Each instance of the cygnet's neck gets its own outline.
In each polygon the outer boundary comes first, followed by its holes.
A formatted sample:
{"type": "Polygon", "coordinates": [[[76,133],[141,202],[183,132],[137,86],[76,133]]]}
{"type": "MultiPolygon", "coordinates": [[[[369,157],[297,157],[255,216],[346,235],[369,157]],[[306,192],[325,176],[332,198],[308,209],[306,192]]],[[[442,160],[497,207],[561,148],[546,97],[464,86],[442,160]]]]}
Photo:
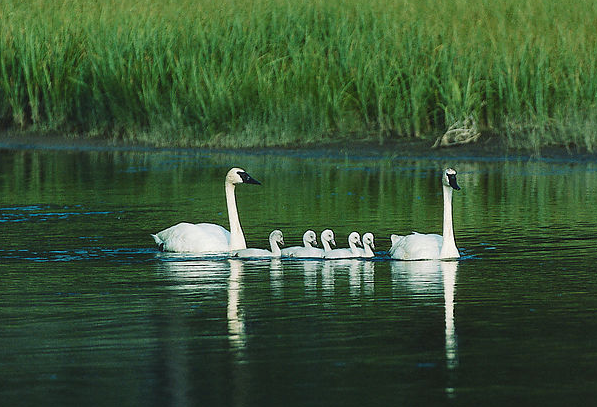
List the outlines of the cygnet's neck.
{"type": "Polygon", "coordinates": [[[349,245],[350,251],[354,254],[358,253],[359,251],[358,247],[357,247],[356,243],[350,240],[349,241],[349,245]]]}
{"type": "Polygon", "coordinates": [[[364,244],[364,253],[366,257],[374,257],[374,253],[372,247],[368,244],[364,244]]]}
{"type": "Polygon", "coordinates": [[[303,244],[305,248],[311,248],[312,246],[311,242],[309,241],[308,237],[304,237],[303,240],[303,244]]]}
{"type": "Polygon", "coordinates": [[[272,254],[276,257],[280,257],[281,255],[281,250],[277,241],[273,239],[270,239],[270,246],[272,254]]]}

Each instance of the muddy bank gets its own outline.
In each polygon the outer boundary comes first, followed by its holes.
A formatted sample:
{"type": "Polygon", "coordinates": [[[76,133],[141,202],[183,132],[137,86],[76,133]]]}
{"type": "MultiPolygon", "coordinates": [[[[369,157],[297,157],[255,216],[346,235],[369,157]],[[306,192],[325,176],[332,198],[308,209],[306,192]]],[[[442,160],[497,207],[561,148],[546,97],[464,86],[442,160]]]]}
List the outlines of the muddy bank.
{"type": "Polygon", "coordinates": [[[345,157],[369,159],[399,159],[465,160],[469,161],[482,160],[535,160],[576,162],[581,161],[597,161],[597,153],[582,151],[573,147],[545,147],[538,151],[513,149],[508,147],[496,137],[484,137],[478,143],[432,149],[433,140],[407,139],[396,141],[387,141],[382,145],[376,142],[342,143],[327,144],[316,147],[292,148],[252,148],[232,150],[228,149],[187,148],[175,147],[169,148],[105,139],[73,137],[54,135],[42,135],[34,133],[22,133],[18,134],[6,132],[0,134],[0,149],[27,149],[81,151],[181,151],[190,153],[197,152],[237,152],[241,154],[258,154],[285,155],[299,157],[345,157]]]}

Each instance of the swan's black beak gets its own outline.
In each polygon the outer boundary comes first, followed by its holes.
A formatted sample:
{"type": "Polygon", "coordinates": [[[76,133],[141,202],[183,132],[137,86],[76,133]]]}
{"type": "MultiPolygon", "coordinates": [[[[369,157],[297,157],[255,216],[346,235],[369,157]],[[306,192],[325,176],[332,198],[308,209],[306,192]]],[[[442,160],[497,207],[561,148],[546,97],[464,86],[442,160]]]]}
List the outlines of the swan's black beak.
{"type": "Polygon", "coordinates": [[[448,180],[449,183],[452,188],[456,190],[460,190],[461,189],[457,183],[456,176],[456,174],[447,174],[448,180]]]}
{"type": "Polygon", "coordinates": [[[246,172],[238,172],[238,174],[241,178],[243,182],[243,183],[252,184],[261,185],[261,183],[253,178],[246,172]]]}

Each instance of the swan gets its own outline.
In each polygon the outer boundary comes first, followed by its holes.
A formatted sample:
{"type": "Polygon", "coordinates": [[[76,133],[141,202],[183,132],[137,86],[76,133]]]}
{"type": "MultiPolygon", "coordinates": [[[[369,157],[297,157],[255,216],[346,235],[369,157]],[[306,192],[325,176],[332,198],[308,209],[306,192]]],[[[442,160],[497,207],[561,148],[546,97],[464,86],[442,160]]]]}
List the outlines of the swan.
{"type": "Polygon", "coordinates": [[[240,184],[256,184],[260,186],[260,182],[254,179],[244,170],[240,168],[233,168],[228,171],[225,180],[225,192],[230,228],[230,232],[220,225],[205,223],[194,224],[183,222],[151,235],[161,251],[202,253],[213,252],[225,252],[233,250],[245,249],[246,245],[237,210],[235,195],[235,185],[240,184]]]}
{"type": "Polygon", "coordinates": [[[363,248],[358,248],[360,255],[359,257],[366,258],[371,258],[375,256],[374,249],[375,249],[374,242],[374,235],[371,233],[365,233],[362,238],[362,244],[363,248]]]}
{"type": "Polygon", "coordinates": [[[451,168],[446,168],[442,175],[442,181],[444,205],[443,222],[443,232],[442,236],[435,234],[422,234],[414,232],[410,235],[403,236],[391,235],[392,246],[389,252],[392,258],[403,260],[421,260],[444,259],[451,259],[460,257],[454,238],[452,215],[452,194],[453,190],[460,190],[456,177],[457,172],[451,168]]]}
{"type": "Polygon", "coordinates": [[[349,248],[345,248],[329,250],[324,252],[323,257],[327,259],[336,259],[355,258],[360,257],[361,253],[357,245],[361,245],[361,240],[360,236],[358,232],[352,232],[348,238],[349,248]]]}
{"type": "Polygon", "coordinates": [[[322,243],[323,249],[319,249],[321,250],[321,257],[323,257],[323,253],[331,251],[331,245],[335,246],[336,245],[335,241],[335,237],[333,231],[330,229],[326,229],[321,233],[320,238],[322,243]]]}
{"type": "Polygon", "coordinates": [[[317,244],[317,238],[316,233],[312,230],[307,230],[303,236],[303,242],[304,246],[294,246],[282,249],[281,252],[283,257],[322,257],[318,254],[321,249],[319,249],[312,246],[317,244]]]}
{"type": "Polygon", "coordinates": [[[284,244],[282,231],[278,230],[273,230],[269,236],[269,240],[271,251],[264,249],[253,248],[236,250],[232,254],[233,257],[248,258],[266,258],[281,257],[281,250],[279,246],[284,244]]]}

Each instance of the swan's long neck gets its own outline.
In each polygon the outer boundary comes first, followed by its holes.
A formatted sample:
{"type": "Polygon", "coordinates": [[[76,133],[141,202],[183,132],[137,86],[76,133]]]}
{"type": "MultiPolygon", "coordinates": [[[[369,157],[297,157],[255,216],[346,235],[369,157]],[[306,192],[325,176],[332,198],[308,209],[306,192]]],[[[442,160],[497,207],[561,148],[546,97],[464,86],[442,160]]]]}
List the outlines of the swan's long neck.
{"type": "Polygon", "coordinates": [[[225,187],[226,198],[230,229],[230,250],[235,250],[246,249],[246,244],[243,231],[239,219],[235,196],[235,188],[234,184],[226,182],[225,187]]]}
{"type": "Polygon", "coordinates": [[[453,227],[452,212],[452,195],[453,191],[451,187],[444,185],[443,188],[444,208],[443,221],[442,246],[440,254],[440,258],[444,259],[447,258],[459,258],[460,256],[457,248],[455,242],[453,227]]]}
{"type": "Polygon", "coordinates": [[[323,250],[326,251],[326,252],[331,250],[330,242],[326,239],[322,239],[322,242],[323,250]]]}
{"type": "Polygon", "coordinates": [[[364,252],[366,257],[374,257],[374,253],[370,245],[368,244],[364,244],[364,252]]]}
{"type": "Polygon", "coordinates": [[[305,248],[311,248],[312,246],[309,240],[308,241],[308,237],[303,237],[303,244],[305,248]]]}

